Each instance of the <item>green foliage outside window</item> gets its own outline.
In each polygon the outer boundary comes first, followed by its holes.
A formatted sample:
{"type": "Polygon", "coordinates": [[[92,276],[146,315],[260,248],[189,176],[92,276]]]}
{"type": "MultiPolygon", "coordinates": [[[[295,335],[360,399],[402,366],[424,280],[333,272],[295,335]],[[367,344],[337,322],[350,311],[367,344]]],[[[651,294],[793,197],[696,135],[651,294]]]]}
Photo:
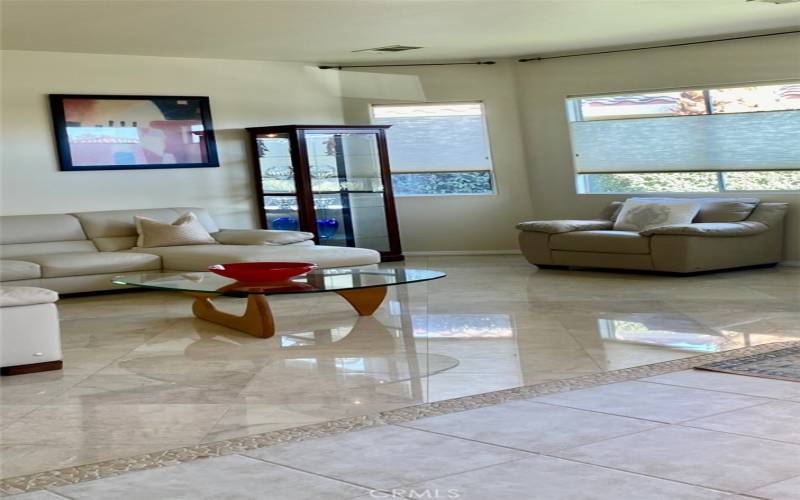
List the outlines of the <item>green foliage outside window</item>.
{"type": "Polygon", "coordinates": [[[600,193],[695,192],[746,191],[800,190],[800,171],[744,171],[740,172],[723,172],[724,187],[720,185],[717,174],[713,172],[652,173],[646,174],[623,173],[613,174],[591,174],[580,176],[587,183],[583,192],[600,193]]]}

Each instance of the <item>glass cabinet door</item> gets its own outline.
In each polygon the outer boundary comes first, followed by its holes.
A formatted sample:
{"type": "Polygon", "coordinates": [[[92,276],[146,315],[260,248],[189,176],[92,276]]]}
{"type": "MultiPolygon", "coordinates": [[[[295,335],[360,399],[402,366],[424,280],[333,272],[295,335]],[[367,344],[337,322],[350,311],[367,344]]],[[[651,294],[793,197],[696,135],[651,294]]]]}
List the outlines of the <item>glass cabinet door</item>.
{"type": "Polygon", "coordinates": [[[377,133],[373,131],[357,132],[339,132],[306,130],[305,139],[318,236],[320,244],[338,246],[353,246],[383,251],[391,250],[387,226],[382,176],[377,133]]]}
{"type": "Polygon", "coordinates": [[[292,156],[291,146],[289,134],[268,133],[255,136],[261,184],[264,197],[263,203],[267,228],[285,230],[300,230],[300,224],[295,177],[296,171],[292,156]]]}

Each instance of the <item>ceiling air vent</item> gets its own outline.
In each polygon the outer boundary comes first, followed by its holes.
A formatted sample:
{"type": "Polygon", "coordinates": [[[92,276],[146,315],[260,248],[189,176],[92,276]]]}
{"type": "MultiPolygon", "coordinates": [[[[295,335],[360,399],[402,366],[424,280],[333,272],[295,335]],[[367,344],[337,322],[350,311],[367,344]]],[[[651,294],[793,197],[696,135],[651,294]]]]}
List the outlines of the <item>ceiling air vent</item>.
{"type": "Polygon", "coordinates": [[[390,46],[379,47],[377,48],[363,49],[352,51],[353,52],[399,52],[424,48],[416,46],[396,45],[392,45],[390,46]]]}

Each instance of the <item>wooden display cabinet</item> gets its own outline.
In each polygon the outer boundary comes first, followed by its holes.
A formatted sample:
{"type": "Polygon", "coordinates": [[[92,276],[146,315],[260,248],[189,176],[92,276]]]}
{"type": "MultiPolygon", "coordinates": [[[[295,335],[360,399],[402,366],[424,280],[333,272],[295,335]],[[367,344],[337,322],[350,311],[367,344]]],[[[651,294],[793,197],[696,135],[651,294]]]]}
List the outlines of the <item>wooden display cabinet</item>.
{"type": "Polygon", "coordinates": [[[403,260],[390,174],[385,130],[389,126],[316,126],[287,125],[247,128],[251,143],[256,195],[262,229],[300,230],[314,233],[316,243],[323,245],[371,248],[380,252],[384,261],[403,260]]]}

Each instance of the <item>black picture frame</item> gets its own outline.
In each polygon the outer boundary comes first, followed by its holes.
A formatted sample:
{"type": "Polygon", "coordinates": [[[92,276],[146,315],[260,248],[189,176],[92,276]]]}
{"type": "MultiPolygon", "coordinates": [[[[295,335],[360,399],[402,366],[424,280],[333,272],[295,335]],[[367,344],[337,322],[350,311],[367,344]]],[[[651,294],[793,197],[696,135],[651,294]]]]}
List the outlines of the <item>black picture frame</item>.
{"type": "MultiPolygon", "coordinates": [[[[210,168],[220,166],[211,114],[209,96],[106,95],[86,94],[50,94],[49,99],[55,135],[55,142],[61,171],[129,170],[136,169],[210,168]],[[202,132],[189,132],[198,138],[199,148],[192,148],[198,150],[202,161],[166,161],[162,163],[151,161],[144,163],[135,161],[136,154],[126,152],[122,155],[127,161],[116,163],[95,162],[91,163],[78,161],[73,150],[68,133],[68,128],[77,122],[67,122],[64,100],[111,101],[150,101],[164,116],[162,122],[181,121],[167,116],[190,112],[193,121],[200,121],[202,132]],[[180,110],[167,108],[171,104],[179,104],[183,102],[192,103],[196,108],[187,108],[180,110]]],[[[106,124],[94,126],[107,130],[114,127],[115,120],[108,120],[106,124]]],[[[80,129],[92,130],[92,126],[78,125],[80,129]]],[[[133,127],[138,133],[137,122],[132,120],[133,127]]],[[[126,121],[118,121],[125,128],[126,121]]],[[[168,141],[164,137],[164,145],[168,141]]]]}

